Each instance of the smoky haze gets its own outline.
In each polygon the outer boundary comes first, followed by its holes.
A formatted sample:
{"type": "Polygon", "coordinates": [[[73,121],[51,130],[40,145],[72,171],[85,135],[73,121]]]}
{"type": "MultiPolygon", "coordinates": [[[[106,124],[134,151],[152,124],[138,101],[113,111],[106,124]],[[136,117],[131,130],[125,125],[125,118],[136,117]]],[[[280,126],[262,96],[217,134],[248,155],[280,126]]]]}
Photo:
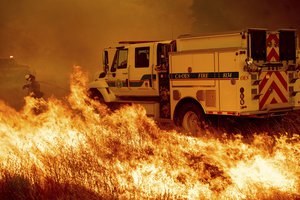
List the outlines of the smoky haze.
{"type": "MultiPolygon", "coordinates": [[[[12,0],[10,1],[1,1],[0,6],[0,58],[12,56],[13,55],[18,62],[29,65],[41,84],[41,88],[46,96],[54,95],[57,96],[63,96],[68,93],[69,87],[69,76],[73,69],[73,65],[79,65],[92,77],[95,72],[100,69],[101,61],[101,52],[103,48],[114,45],[121,40],[154,40],[169,39],[175,37],[183,32],[190,31],[192,24],[190,7],[193,1],[179,0],[155,1],[139,0],[91,0],[87,1],[83,0],[43,0],[39,1],[33,0],[12,0]]],[[[22,80],[24,84],[26,80],[22,80]]]]}
{"type": "MultiPolygon", "coordinates": [[[[6,58],[13,55],[19,63],[29,65],[31,70],[37,76],[37,80],[41,82],[41,87],[46,97],[53,95],[61,97],[69,93],[69,77],[74,65],[80,65],[92,78],[101,65],[101,52],[103,48],[115,45],[119,40],[155,40],[174,39],[183,34],[192,34],[241,29],[252,27],[277,28],[299,28],[300,20],[298,13],[300,7],[297,0],[256,0],[250,1],[242,0],[238,1],[228,0],[221,1],[217,0],[212,1],[202,0],[116,0],[39,0],[9,0],[11,1],[0,1],[0,58],[6,58]]],[[[25,80],[20,80],[20,87],[25,84],[25,80]]],[[[5,94],[1,90],[0,99],[5,94]]]]}
{"type": "Polygon", "coordinates": [[[211,1],[205,0],[194,0],[191,8],[195,21],[192,32],[207,33],[222,31],[237,30],[248,28],[252,28],[283,29],[290,28],[300,30],[300,0],[238,0],[240,1],[232,0],[215,0],[211,1]]]}

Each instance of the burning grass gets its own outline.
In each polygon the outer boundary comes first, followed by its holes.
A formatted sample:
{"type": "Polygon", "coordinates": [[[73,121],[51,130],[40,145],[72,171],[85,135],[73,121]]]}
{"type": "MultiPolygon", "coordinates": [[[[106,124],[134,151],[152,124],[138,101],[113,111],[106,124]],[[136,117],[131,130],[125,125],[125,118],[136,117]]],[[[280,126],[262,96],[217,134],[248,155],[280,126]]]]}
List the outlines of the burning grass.
{"type": "Polygon", "coordinates": [[[85,91],[86,76],[79,68],[75,68],[71,81],[71,93],[64,101],[52,98],[48,100],[26,98],[26,104],[23,110],[18,112],[1,102],[0,109],[0,131],[1,141],[0,153],[1,158],[0,169],[0,199],[7,199],[274,199],[293,199],[300,198],[300,145],[298,132],[278,134],[274,136],[262,133],[253,134],[251,141],[244,141],[244,137],[239,134],[215,137],[213,133],[208,133],[204,136],[197,137],[191,137],[174,130],[161,130],[152,119],[146,117],[145,109],[137,105],[124,107],[112,112],[104,106],[87,98],[85,91]]]}

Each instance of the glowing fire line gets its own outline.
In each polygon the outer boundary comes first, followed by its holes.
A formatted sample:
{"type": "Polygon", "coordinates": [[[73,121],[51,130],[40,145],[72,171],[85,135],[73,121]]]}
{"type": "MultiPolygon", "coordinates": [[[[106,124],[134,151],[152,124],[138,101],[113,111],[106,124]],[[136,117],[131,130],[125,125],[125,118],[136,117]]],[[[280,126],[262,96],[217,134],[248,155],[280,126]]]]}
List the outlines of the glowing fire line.
{"type": "Polygon", "coordinates": [[[247,143],[242,141],[242,136],[236,135],[234,139],[207,137],[192,137],[173,131],[160,130],[153,120],[146,117],[145,111],[140,105],[126,106],[112,113],[106,106],[87,98],[85,91],[86,75],[76,66],[71,78],[71,93],[66,99],[60,100],[53,98],[47,100],[26,98],[26,104],[23,110],[18,112],[1,102],[0,107],[0,127],[1,145],[0,149],[2,180],[6,180],[6,174],[17,175],[27,178],[32,185],[39,184],[41,188],[46,190],[50,180],[60,184],[68,184],[74,187],[80,186],[101,197],[126,199],[131,198],[141,198],[222,199],[273,198],[279,195],[290,198],[299,197],[300,193],[299,179],[300,175],[300,148],[299,135],[289,138],[283,135],[274,139],[264,134],[254,135],[254,141],[247,143]]]}

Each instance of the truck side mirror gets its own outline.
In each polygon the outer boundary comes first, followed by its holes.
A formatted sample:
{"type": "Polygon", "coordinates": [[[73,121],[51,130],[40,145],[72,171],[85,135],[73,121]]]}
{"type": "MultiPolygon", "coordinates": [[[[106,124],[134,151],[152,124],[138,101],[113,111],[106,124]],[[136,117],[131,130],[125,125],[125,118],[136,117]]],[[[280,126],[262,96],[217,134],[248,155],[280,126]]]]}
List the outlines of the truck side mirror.
{"type": "Polygon", "coordinates": [[[98,77],[100,78],[104,78],[106,75],[106,73],[105,72],[101,72],[98,77]]]}
{"type": "Polygon", "coordinates": [[[108,52],[106,49],[103,53],[103,70],[106,74],[107,73],[109,69],[108,62],[109,62],[108,59],[108,52]]]}
{"type": "Polygon", "coordinates": [[[104,66],[108,65],[108,52],[106,49],[103,53],[103,64],[104,66]]]}

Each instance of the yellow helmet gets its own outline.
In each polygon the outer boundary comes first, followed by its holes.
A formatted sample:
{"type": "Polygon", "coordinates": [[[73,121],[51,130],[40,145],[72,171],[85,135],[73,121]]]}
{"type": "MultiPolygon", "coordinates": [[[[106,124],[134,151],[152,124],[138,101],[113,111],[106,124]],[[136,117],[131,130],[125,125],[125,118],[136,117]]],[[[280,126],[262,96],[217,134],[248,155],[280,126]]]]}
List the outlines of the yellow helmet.
{"type": "Polygon", "coordinates": [[[26,80],[29,81],[35,78],[32,74],[26,74],[25,77],[26,80]]]}

